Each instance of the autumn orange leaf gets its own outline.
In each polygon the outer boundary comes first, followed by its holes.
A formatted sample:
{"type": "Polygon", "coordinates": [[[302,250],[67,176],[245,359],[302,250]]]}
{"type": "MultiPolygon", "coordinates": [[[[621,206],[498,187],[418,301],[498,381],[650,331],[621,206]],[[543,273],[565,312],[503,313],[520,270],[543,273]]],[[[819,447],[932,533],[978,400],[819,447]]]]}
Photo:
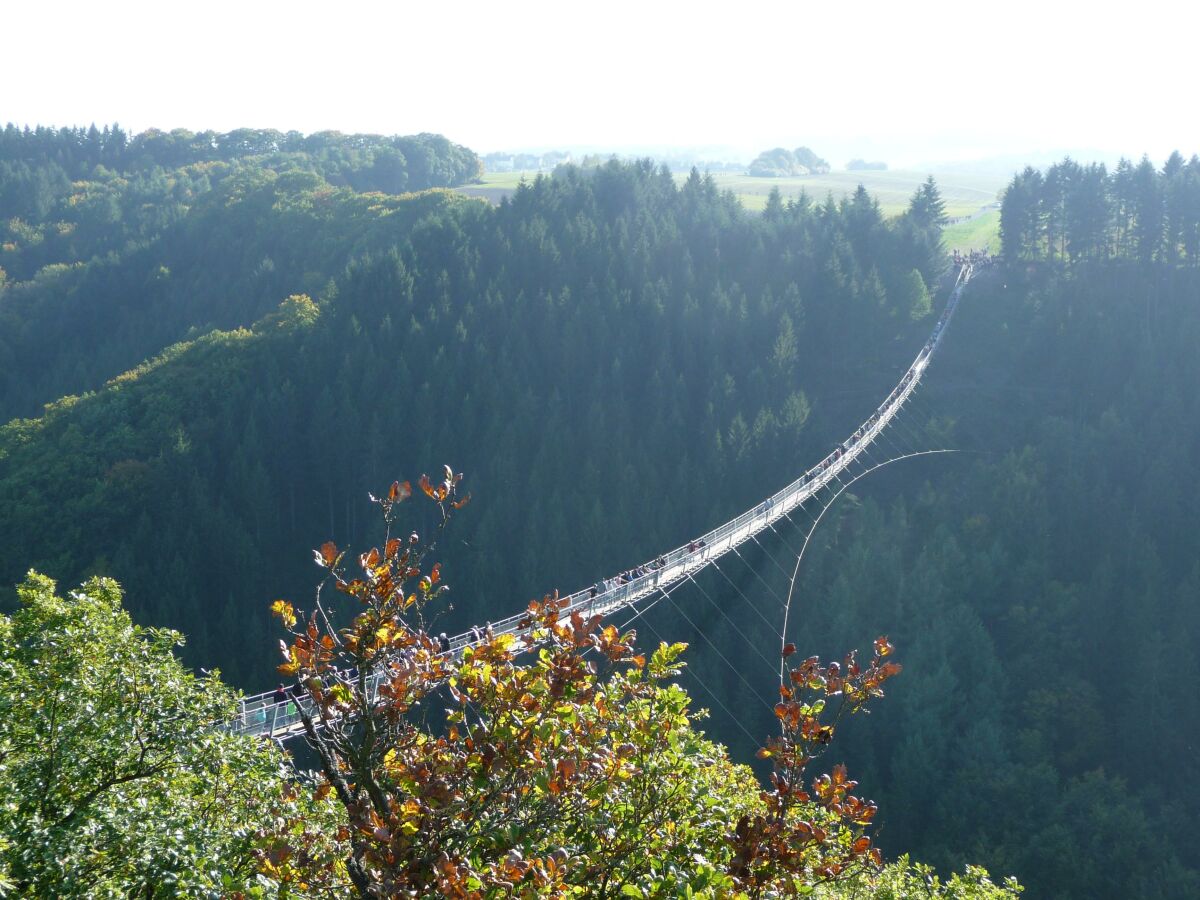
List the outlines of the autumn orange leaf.
{"type": "Polygon", "coordinates": [[[325,542],[314,554],[316,563],[325,567],[332,567],[336,561],[338,556],[336,545],[331,542],[325,542]]]}
{"type": "Polygon", "coordinates": [[[432,499],[438,499],[436,496],[435,491],[427,475],[422,474],[418,483],[423,492],[432,499]]]}

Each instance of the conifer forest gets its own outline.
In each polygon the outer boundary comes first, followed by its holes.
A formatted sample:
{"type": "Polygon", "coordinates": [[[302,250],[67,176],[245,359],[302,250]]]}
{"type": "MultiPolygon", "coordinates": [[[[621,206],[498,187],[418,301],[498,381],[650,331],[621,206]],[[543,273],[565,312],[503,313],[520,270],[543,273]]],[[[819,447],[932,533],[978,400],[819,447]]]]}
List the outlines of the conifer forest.
{"type": "MultiPolygon", "coordinates": [[[[650,154],[558,158],[494,195],[470,196],[486,169],[482,155],[441,135],[11,125],[0,130],[0,897],[511,898],[1179,898],[1200,896],[1200,527],[1200,157],[1191,154],[1015,166],[996,198],[991,246],[949,250],[938,176],[914,182],[907,207],[895,214],[862,185],[845,195],[771,192],[763,209],[748,209],[701,167],[676,172],[650,154]],[[749,510],[765,523],[727,553],[699,537],[749,510]],[[780,488],[812,479],[811,496],[777,515],[780,488]],[[661,578],[671,584],[591,613],[595,604],[661,578]]],[[[831,169],[818,144],[759,155],[750,175],[797,179],[831,169]]]]}

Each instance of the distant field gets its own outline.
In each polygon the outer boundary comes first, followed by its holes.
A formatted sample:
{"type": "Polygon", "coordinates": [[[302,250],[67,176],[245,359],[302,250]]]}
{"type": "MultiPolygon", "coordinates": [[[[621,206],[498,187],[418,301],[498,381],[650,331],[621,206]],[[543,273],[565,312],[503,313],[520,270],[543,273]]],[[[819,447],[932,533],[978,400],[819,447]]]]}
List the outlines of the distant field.
{"type": "Polygon", "coordinates": [[[486,173],[482,176],[480,185],[466,186],[470,188],[500,188],[515,189],[518,183],[523,179],[532,181],[538,173],[530,171],[518,171],[505,173],[486,173]]]}
{"type": "Polygon", "coordinates": [[[508,173],[485,173],[477,184],[465,185],[456,190],[471,196],[483,197],[493,203],[499,203],[500,199],[514,192],[522,179],[531,181],[538,176],[536,172],[512,172],[508,173]]]}
{"type": "MultiPolygon", "coordinates": [[[[776,186],[785,198],[797,196],[803,191],[819,203],[831,192],[836,199],[853,192],[860,183],[878,200],[885,215],[895,215],[904,211],[913,193],[929,174],[933,174],[946,205],[946,213],[952,217],[972,215],[996,200],[1008,179],[984,175],[933,170],[932,172],[902,171],[833,172],[825,175],[771,179],[715,172],[712,176],[720,189],[733,191],[746,209],[763,210],[770,190],[776,186]]],[[[514,191],[522,178],[530,181],[536,177],[535,172],[485,173],[480,184],[461,187],[459,191],[495,202],[514,191]]],[[[970,225],[979,228],[976,221],[951,228],[960,228],[970,225]]],[[[677,181],[686,178],[688,173],[676,173],[677,181]]]]}
{"type": "Polygon", "coordinates": [[[972,214],[985,205],[995,201],[1006,180],[1001,178],[949,172],[881,171],[833,172],[823,175],[792,178],[768,179],[740,175],[718,174],[713,176],[720,187],[734,192],[748,209],[762,209],[772,188],[777,186],[785,198],[798,195],[802,191],[820,202],[831,192],[836,199],[854,192],[861,183],[879,202],[885,215],[898,214],[905,209],[913,193],[929,174],[933,173],[946,206],[947,214],[954,217],[972,214]]]}
{"type": "Polygon", "coordinates": [[[974,249],[978,250],[987,249],[994,253],[1000,250],[999,231],[1000,213],[996,211],[990,211],[968,221],[946,227],[942,233],[948,250],[958,249],[964,251],[974,249]]]}

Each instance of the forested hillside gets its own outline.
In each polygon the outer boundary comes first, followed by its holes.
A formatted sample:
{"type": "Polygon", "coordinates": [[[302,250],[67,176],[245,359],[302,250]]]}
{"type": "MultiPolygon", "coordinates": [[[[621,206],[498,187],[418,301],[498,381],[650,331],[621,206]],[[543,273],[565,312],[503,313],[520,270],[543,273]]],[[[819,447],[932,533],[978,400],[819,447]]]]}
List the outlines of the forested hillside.
{"type": "Polygon", "coordinates": [[[1176,150],[1158,171],[1146,156],[1136,165],[1123,157],[1111,174],[1103,163],[1082,164],[1067,158],[1042,172],[1030,167],[1015,176],[1003,195],[1000,228],[1004,255],[1010,260],[1051,260],[1066,263],[1120,259],[1193,266],[1200,265],[1200,156],[1194,155],[1188,161],[1176,150]]]}
{"type": "MultiPolygon", "coordinates": [[[[1064,273],[1050,269],[996,271],[974,280],[919,401],[929,446],[959,447],[970,454],[872,476],[834,508],[805,561],[796,643],[817,650],[879,628],[909,649],[902,699],[856,730],[846,759],[867,784],[880,784],[885,839],[943,865],[969,858],[1017,875],[1040,897],[1184,897],[1200,892],[1200,859],[1188,835],[1200,812],[1195,746],[1200,730],[1195,681],[1200,670],[1200,546],[1193,522],[1200,500],[1200,412],[1194,387],[1200,380],[1200,275],[1194,270],[1113,264],[1064,273]]],[[[754,708],[744,686],[727,676],[723,701],[733,709],[754,708]]],[[[697,623],[721,635],[724,622],[706,607],[697,623]]],[[[745,656],[736,635],[724,635],[723,652],[745,656]]],[[[753,616],[745,616],[751,634],[765,632],[753,616]]]]}
{"type": "MultiPolygon", "coordinates": [[[[10,124],[0,135],[0,286],[9,285],[0,313],[0,419],[37,413],[46,402],[94,388],[175,342],[213,329],[249,324],[293,290],[319,291],[358,252],[367,227],[398,208],[393,198],[359,192],[402,193],[461,184],[478,176],[480,163],[474,153],[437,135],[390,137],[327,132],[310,135],[246,129],[228,133],[151,130],[131,137],[119,128],[18,130],[10,124]]],[[[405,212],[419,214],[420,205],[408,204],[405,212]]]]}
{"type": "Polygon", "coordinates": [[[252,322],[288,294],[283,288],[317,291],[350,260],[367,225],[397,208],[393,198],[359,192],[402,193],[461,184],[477,176],[481,165],[474,153],[437,135],[390,137],[325,132],[311,135],[247,129],[227,133],[153,130],[130,136],[119,128],[19,130],[10,124],[0,135],[0,290],[8,288],[0,313],[0,418],[36,414],[46,402],[94,388],[182,338],[252,322]],[[299,196],[311,208],[298,210],[290,202],[299,196]]]}
{"type": "MultiPolygon", "coordinates": [[[[136,620],[185,631],[188,663],[220,667],[234,684],[259,690],[274,683],[276,631],[266,609],[276,596],[304,605],[316,577],[310,549],[329,539],[357,551],[380,537],[366,493],[449,461],[473,496],[438,550],[453,590],[447,627],[501,617],[550,588],[575,589],[702,531],[786,483],[872,411],[926,337],[944,269],[935,186],[922,188],[905,216],[887,222],[864,191],[840,203],[774,203],[756,217],[695,173],[681,186],[651,165],[613,165],[534,181],[496,208],[443,191],[389,198],[331,184],[320,170],[242,164],[178,209],[154,237],[66,268],[13,267],[0,293],[5,382],[0,409],[19,418],[0,429],[0,583],[14,585],[32,565],[70,584],[92,573],[119,577],[136,620]]],[[[1008,244],[1011,264],[974,280],[915,407],[905,413],[900,447],[959,447],[961,456],[898,464],[856,485],[824,519],[803,566],[788,639],[813,652],[836,653],[886,632],[904,649],[905,674],[865,729],[854,719],[839,751],[881,806],[879,845],[947,865],[979,861],[1049,897],[1178,897],[1200,892],[1189,826],[1200,814],[1193,748],[1200,726],[1194,694],[1200,548],[1190,519],[1200,497],[1200,410],[1196,406],[1200,285],[1186,228],[1143,254],[1114,229],[1098,251],[1049,231],[1054,205],[1038,199],[1025,243],[1008,244]]],[[[647,638],[692,641],[684,683],[714,714],[709,729],[744,759],[774,727],[779,604],[803,530],[792,529],[701,580],[639,622],[647,638]]],[[[1005,241],[1012,238],[1015,186],[1006,198],[1005,241]]],[[[1186,183],[1188,166],[1151,184],[1186,183]]]]}
{"type": "MultiPolygon", "coordinates": [[[[258,235],[247,209],[269,208],[262,240],[314,266],[341,246],[358,251],[354,263],[318,291],[298,265],[276,268],[277,311],[260,319],[265,298],[245,297],[245,329],[220,331],[174,346],[93,394],[58,401],[42,418],[12,422],[0,438],[0,492],[9,584],[31,564],[66,579],[91,571],[119,572],[140,618],[171,623],[189,635],[191,661],[217,665],[248,688],[271,677],[263,598],[306,591],[312,576],[306,548],[329,538],[352,544],[368,539],[365,494],[432,457],[471,471],[478,507],[457,532],[447,561],[458,565],[456,607],[461,621],[494,617],[550,587],[582,584],[699,529],[762,492],[755,470],[791,471],[794,461],[825,449],[809,418],[841,428],[858,412],[809,402],[825,383],[880,392],[920,339],[939,262],[925,207],[889,226],[865,193],[839,206],[795,206],[753,218],[697,175],[679,189],[665,171],[614,164],[593,173],[538,180],[497,209],[445,193],[400,199],[391,206],[293,177],[270,180],[243,203],[214,202],[189,213],[200,233],[220,234],[223,214],[231,231],[258,235]]],[[[136,294],[142,314],[101,306],[137,348],[186,325],[167,294],[136,294]]],[[[180,241],[175,272],[218,273],[235,237],[211,243],[180,241]]],[[[200,297],[192,321],[232,323],[237,308],[219,290],[200,297]]],[[[71,306],[77,294],[47,301],[71,306]]]]}
{"type": "Polygon", "coordinates": [[[0,263],[10,281],[27,281],[49,264],[72,265],[96,260],[112,263],[114,257],[145,245],[186,216],[194,201],[232,176],[249,171],[314,173],[332,186],[392,194],[459,185],[476,179],[482,172],[481,161],[472,151],[439,135],[391,136],[323,132],[308,134],[244,128],[229,133],[149,130],[132,136],[118,127],[19,129],[10,123],[0,134],[0,263]]]}

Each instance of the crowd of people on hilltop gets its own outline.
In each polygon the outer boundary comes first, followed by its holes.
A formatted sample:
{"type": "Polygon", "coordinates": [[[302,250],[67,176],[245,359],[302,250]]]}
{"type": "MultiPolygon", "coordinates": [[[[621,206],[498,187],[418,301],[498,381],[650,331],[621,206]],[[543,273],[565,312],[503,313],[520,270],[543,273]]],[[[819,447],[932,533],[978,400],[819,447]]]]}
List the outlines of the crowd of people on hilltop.
{"type": "Polygon", "coordinates": [[[985,250],[969,250],[963,253],[956,249],[952,255],[953,264],[957,268],[968,264],[978,269],[998,264],[1000,257],[985,250]]]}

